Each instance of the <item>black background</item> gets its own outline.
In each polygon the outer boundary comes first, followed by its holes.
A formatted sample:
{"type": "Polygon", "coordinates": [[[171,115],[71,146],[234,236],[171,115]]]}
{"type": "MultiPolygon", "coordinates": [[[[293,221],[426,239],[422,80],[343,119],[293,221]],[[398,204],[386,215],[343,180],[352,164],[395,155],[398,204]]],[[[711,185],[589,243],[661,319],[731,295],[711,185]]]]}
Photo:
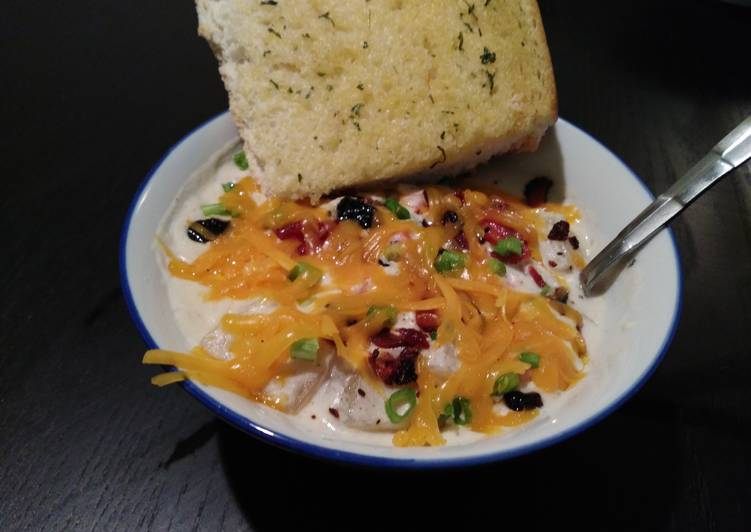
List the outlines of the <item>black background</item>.
{"type": "MultiPolygon", "coordinates": [[[[1,299],[0,360],[0,530],[378,529],[466,528],[529,528],[594,527],[604,530],[751,530],[750,506],[751,346],[747,336],[751,315],[751,187],[748,168],[736,172],[690,208],[674,225],[685,275],[685,302],[677,335],[662,365],[643,389],[621,409],[590,430],[562,444],[519,459],[470,470],[423,474],[353,469],[289,454],[258,442],[223,424],[177,387],[157,389],[147,383],[154,370],[139,364],[144,346],[127,314],[118,279],[118,237],[128,205],[139,183],[159,156],[193,127],[226,108],[226,97],[207,44],[198,38],[192,1],[111,1],[44,2],[4,0],[0,20],[0,171],[1,299]]],[[[561,114],[603,141],[657,191],[662,191],[751,110],[751,10],[713,1],[541,1],[557,77],[561,114]]]]}

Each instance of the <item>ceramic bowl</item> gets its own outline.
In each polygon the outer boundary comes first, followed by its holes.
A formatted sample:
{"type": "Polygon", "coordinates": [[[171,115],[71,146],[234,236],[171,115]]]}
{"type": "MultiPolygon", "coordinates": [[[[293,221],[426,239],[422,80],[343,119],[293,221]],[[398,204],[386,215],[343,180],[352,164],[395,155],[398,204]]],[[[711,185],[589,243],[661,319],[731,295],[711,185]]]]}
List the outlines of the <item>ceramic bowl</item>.
{"type": "MultiPolygon", "coordinates": [[[[586,317],[585,329],[596,329],[598,333],[587,338],[590,356],[589,375],[567,393],[564,404],[553,413],[545,413],[523,427],[467,444],[428,448],[398,448],[366,441],[352,441],[311,427],[304,420],[275,411],[228,392],[187,381],[181,386],[222,419],[265,441],[312,456],[367,465],[416,468],[463,466],[505,459],[540,449],[577,434],[615,410],[645,382],[665,353],[676,327],[681,299],[681,274],[676,246],[671,231],[663,231],[639,253],[635,261],[602,296],[598,296],[600,312],[586,317]]],[[[238,136],[227,112],[200,126],[172,148],[155,166],[138,190],[126,218],[122,235],[120,260],[122,284],[132,317],[149,348],[189,350],[171,312],[154,241],[161,219],[186,180],[214,154],[238,136]]],[[[599,250],[654,198],[648,189],[630,169],[598,141],[563,119],[549,131],[537,153],[497,158],[480,170],[480,175],[505,176],[511,189],[533,176],[546,175],[556,181],[555,192],[581,209],[589,231],[591,254],[599,250]]]]}

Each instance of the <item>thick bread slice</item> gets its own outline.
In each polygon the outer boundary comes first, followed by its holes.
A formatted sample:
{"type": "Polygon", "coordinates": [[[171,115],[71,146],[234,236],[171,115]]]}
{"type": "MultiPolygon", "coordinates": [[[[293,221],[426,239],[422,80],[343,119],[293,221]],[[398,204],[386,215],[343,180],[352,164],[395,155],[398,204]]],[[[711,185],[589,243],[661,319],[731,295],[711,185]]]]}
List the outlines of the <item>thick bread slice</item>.
{"type": "Polygon", "coordinates": [[[197,0],[200,34],[208,40],[220,60],[220,71],[229,94],[231,112],[243,139],[253,174],[268,195],[314,198],[338,188],[415,174],[452,175],[471,168],[500,152],[536,149],[542,134],[558,117],[553,71],[536,0],[366,0],[352,1],[316,0],[197,0]]]}

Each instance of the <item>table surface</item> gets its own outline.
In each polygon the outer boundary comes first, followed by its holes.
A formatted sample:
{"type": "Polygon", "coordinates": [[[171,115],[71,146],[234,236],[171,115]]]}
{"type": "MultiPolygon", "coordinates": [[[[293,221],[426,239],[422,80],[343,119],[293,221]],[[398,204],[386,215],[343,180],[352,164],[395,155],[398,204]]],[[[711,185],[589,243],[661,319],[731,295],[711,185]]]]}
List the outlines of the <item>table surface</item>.
{"type": "MultiPolygon", "coordinates": [[[[751,416],[751,344],[743,333],[751,321],[751,190],[748,166],[719,184],[673,225],[685,276],[684,308],[674,342],[654,376],[625,406],[591,429],[554,447],[517,459],[471,470],[424,473],[363,470],[310,460],[263,444],[222,423],[178,387],[158,389],[147,383],[154,370],[139,364],[144,345],[128,315],[119,284],[117,256],[121,224],[136,187],[160,155],[188,131],[227,106],[210,48],[197,35],[192,1],[127,2],[106,0],[60,3],[7,0],[0,23],[0,113],[2,132],[0,215],[5,228],[0,339],[0,530],[188,530],[363,529],[465,526],[486,519],[497,527],[573,525],[613,530],[751,530],[751,493],[748,482],[751,416]],[[342,510],[366,511],[376,509],[374,518],[350,520],[342,510]]],[[[751,113],[751,69],[748,62],[751,10],[708,0],[607,2],[543,0],[542,10],[557,75],[561,115],[602,140],[657,192],[666,188],[725,133],[751,113]]]]}

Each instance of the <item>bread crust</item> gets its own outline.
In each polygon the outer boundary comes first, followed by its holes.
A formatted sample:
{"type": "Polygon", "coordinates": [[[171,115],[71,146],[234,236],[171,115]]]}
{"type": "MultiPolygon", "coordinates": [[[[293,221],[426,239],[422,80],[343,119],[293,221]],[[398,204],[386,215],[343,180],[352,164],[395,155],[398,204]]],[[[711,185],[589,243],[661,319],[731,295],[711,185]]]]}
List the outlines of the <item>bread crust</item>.
{"type": "MultiPolygon", "coordinates": [[[[549,108],[550,112],[553,117],[553,123],[558,119],[558,97],[554,69],[542,18],[537,0],[529,0],[530,9],[533,10],[534,18],[539,22],[536,27],[536,32],[537,38],[545,45],[540,49],[544,55],[544,60],[550,66],[544,72],[548,80],[550,92],[550,104],[549,108]]],[[[520,151],[535,151],[538,147],[541,135],[532,149],[520,151]]]]}

